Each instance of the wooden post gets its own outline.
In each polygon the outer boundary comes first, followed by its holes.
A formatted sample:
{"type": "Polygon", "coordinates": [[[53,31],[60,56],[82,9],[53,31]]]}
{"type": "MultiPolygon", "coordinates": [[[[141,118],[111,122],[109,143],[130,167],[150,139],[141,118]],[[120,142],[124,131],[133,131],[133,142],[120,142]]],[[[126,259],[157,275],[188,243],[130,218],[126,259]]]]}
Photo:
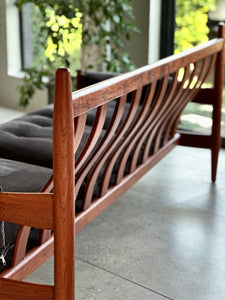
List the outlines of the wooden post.
{"type": "MultiPolygon", "coordinates": [[[[212,181],[215,182],[216,178],[218,158],[219,152],[221,145],[221,138],[220,134],[221,126],[221,112],[222,100],[222,96],[224,81],[224,70],[225,48],[225,43],[223,49],[220,53],[218,53],[215,69],[214,84],[214,96],[213,112],[212,139],[211,157],[212,171],[212,181]]],[[[225,39],[225,24],[220,22],[219,27],[218,34],[218,38],[222,38],[225,39]]]]}
{"type": "Polygon", "coordinates": [[[75,299],[75,215],[74,170],[74,134],[73,119],[72,100],[71,81],[69,69],[58,69],[56,73],[55,92],[54,114],[53,123],[54,121],[53,138],[53,162],[54,172],[53,176],[54,184],[54,265],[55,272],[54,285],[54,300],[71,300],[75,299]]]}

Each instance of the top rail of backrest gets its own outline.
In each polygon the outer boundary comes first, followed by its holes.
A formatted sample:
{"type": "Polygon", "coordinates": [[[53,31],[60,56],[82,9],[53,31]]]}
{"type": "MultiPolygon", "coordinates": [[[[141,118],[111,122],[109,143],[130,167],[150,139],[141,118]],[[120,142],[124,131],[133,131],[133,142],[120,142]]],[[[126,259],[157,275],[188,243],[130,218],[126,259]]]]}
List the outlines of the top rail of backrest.
{"type": "Polygon", "coordinates": [[[95,107],[97,107],[111,100],[121,96],[161,78],[169,74],[173,73],[180,68],[187,66],[215,53],[223,51],[224,47],[224,38],[215,38],[215,39],[181,53],[174,55],[168,57],[150,65],[145,66],[133,71],[111,78],[75,92],[72,93],[74,117],[80,115],[95,107]]]}

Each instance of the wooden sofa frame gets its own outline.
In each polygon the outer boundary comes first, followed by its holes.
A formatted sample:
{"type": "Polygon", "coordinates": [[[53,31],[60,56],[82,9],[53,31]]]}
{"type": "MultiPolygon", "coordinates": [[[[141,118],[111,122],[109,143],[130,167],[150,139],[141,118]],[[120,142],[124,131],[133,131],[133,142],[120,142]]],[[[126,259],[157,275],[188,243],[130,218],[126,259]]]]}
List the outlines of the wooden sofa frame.
{"type": "Polygon", "coordinates": [[[0,193],[0,220],[21,224],[15,245],[12,266],[0,274],[0,299],[48,299],[69,300],[75,299],[75,235],[118,198],[178,144],[191,146],[202,147],[211,149],[212,157],[212,180],[215,181],[218,156],[220,145],[220,125],[224,67],[224,50],[225,26],[220,23],[218,38],[180,54],[169,57],[151,65],[113,78],[84,89],[72,93],[69,69],[59,69],[56,73],[54,111],[53,136],[53,174],[40,193],[0,193]],[[213,105],[213,121],[212,132],[209,136],[184,132],[178,133],[177,128],[183,108],[191,101],[213,105]],[[54,286],[23,282],[28,275],[50,257],[54,252],[54,286]],[[86,144],[78,158],[74,159],[74,154],[78,148],[84,131],[87,113],[97,107],[96,116],[91,133],[86,144]],[[41,244],[26,253],[26,244],[30,227],[42,228],[41,244]],[[82,210],[74,215],[77,190],[87,175],[88,177],[83,198],[82,210]],[[116,102],[114,111],[109,125],[101,141],[99,142],[107,112],[107,106],[112,101],[116,102]],[[100,191],[100,196],[93,200],[92,194],[95,183],[102,166],[106,165],[100,191]],[[203,89],[202,85],[214,68],[214,84],[212,88],[203,89]],[[109,182],[113,167],[119,158],[119,164],[117,168],[115,184],[110,186],[109,182]],[[127,116],[122,121],[122,115],[129,93],[133,93],[127,116]],[[138,110],[144,85],[147,91],[143,101],[142,108],[138,110]],[[125,172],[127,160],[131,160],[129,170],[125,172]],[[141,162],[137,162],[141,156],[141,162]]]}

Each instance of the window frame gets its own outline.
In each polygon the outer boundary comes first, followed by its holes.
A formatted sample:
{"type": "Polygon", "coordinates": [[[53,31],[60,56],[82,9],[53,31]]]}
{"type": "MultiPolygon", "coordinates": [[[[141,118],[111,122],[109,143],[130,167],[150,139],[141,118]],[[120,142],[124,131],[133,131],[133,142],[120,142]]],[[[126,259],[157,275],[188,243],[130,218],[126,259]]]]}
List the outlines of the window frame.
{"type": "Polygon", "coordinates": [[[170,55],[174,54],[174,41],[175,25],[176,5],[176,0],[162,0],[161,21],[161,35],[160,54],[160,58],[164,58],[170,55]]]}

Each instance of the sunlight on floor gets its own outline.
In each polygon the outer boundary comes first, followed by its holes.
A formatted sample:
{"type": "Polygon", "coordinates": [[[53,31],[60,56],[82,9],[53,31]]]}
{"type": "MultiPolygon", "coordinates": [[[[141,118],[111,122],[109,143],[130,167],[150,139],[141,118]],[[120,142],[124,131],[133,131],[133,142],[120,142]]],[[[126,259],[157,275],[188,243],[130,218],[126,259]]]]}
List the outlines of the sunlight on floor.
{"type": "Polygon", "coordinates": [[[210,128],[212,126],[212,122],[211,118],[206,117],[193,114],[188,114],[186,115],[185,115],[181,117],[181,121],[189,122],[200,127],[206,128],[210,128]]]}

